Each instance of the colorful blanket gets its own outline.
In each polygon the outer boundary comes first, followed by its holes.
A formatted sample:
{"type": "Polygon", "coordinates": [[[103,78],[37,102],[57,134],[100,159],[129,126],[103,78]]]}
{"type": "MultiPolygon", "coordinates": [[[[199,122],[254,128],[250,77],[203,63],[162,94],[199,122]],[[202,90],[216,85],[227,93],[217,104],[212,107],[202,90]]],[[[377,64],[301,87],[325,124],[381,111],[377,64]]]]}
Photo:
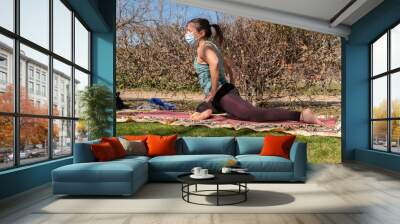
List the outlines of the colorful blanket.
{"type": "Polygon", "coordinates": [[[129,121],[142,122],[157,122],[170,125],[195,126],[199,125],[211,128],[232,128],[236,130],[247,128],[256,131],[278,131],[297,135],[312,136],[314,135],[319,136],[326,136],[341,137],[340,121],[334,118],[321,118],[325,125],[321,125],[309,124],[301,122],[293,121],[267,122],[256,122],[237,120],[231,118],[224,114],[220,115],[213,115],[213,117],[209,119],[200,121],[194,121],[190,119],[190,113],[186,112],[163,111],[159,110],[145,111],[129,110],[117,111],[117,122],[125,122],[129,121]]]}

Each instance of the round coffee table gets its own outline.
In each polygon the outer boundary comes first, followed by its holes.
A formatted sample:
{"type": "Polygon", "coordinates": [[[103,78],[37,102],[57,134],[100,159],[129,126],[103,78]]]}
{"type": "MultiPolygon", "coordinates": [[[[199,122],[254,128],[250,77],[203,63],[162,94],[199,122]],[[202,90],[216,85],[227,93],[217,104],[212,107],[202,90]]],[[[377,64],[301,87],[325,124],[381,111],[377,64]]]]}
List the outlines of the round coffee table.
{"type": "Polygon", "coordinates": [[[191,173],[186,174],[178,175],[177,180],[182,183],[182,199],[189,203],[201,205],[215,205],[219,206],[228,205],[232,205],[244,202],[247,200],[247,193],[249,190],[246,184],[255,180],[255,178],[253,175],[246,173],[231,173],[225,174],[219,173],[213,174],[215,177],[211,179],[194,179],[190,177],[191,173]],[[216,204],[207,204],[197,203],[190,200],[190,196],[216,197],[216,204]],[[229,203],[221,203],[221,197],[231,197],[234,196],[240,196],[239,200],[229,203]],[[213,190],[198,190],[197,185],[215,185],[217,189],[213,190]],[[220,189],[220,185],[234,185],[238,186],[238,190],[228,190],[220,189]],[[190,192],[190,186],[195,186],[195,190],[190,192]],[[204,193],[215,192],[215,194],[206,194],[204,193]]]}

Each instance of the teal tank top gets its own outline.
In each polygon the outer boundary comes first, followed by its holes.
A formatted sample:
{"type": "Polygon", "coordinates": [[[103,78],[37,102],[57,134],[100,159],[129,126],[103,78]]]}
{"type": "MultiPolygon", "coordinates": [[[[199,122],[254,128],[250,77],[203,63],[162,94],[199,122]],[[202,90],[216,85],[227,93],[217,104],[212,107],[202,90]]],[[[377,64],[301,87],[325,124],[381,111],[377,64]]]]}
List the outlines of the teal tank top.
{"type": "MultiPolygon", "coordinates": [[[[208,64],[202,64],[198,63],[197,58],[197,53],[196,56],[194,60],[194,64],[195,72],[197,73],[198,77],[198,81],[200,85],[203,90],[204,95],[207,96],[211,90],[211,76],[209,66],[208,64]]],[[[226,83],[224,68],[223,60],[222,55],[220,50],[215,44],[210,41],[206,41],[205,45],[212,45],[215,50],[216,50],[219,61],[218,65],[219,69],[219,72],[218,87],[226,83]]]]}

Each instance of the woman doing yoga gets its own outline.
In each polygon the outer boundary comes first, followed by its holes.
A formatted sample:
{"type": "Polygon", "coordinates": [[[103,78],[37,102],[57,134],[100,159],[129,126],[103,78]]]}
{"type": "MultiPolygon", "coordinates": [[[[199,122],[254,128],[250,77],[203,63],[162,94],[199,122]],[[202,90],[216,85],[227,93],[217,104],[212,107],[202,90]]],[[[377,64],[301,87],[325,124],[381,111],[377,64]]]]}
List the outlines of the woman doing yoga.
{"type": "Polygon", "coordinates": [[[192,120],[202,120],[210,118],[213,112],[226,113],[235,119],[260,122],[275,121],[291,120],[317,124],[323,124],[310,109],[305,109],[301,112],[277,108],[264,108],[256,107],[243,99],[234,85],[226,81],[224,67],[224,58],[218,46],[211,41],[212,33],[212,27],[217,27],[214,32],[213,40],[222,40],[223,38],[218,25],[214,24],[211,25],[207,19],[199,18],[190,20],[187,24],[185,38],[186,42],[195,49],[194,67],[199,79],[199,83],[203,90],[206,99],[196,108],[196,112],[190,116],[192,120]]]}

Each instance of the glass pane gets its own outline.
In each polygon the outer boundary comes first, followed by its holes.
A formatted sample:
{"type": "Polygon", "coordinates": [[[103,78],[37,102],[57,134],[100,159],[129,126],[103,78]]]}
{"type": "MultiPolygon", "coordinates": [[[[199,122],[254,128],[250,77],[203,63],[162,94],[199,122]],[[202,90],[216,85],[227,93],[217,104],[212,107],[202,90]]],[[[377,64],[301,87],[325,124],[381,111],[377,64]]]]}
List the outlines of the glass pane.
{"type": "Polygon", "coordinates": [[[387,151],[387,121],[373,121],[372,124],[372,133],[373,131],[372,137],[373,145],[373,149],[385,151],[387,151]]]}
{"type": "Polygon", "coordinates": [[[23,164],[33,163],[38,161],[45,160],[49,158],[48,147],[48,119],[40,118],[21,117],[20,120],[20,163],[23,164]]]}
{"type": "Polygon", "coordinates": [[[13,145],[13,118],[9,116],[0,116],[0,166],[0,170],[5,168],[12,167],[14,162],[13,145]]]}
{"type": "Polygon", "coordinates": [[[7,29],[11,31],[14,31],[13,24],[14,11],[13,0],[1,0],[0,3],[0,26],[7,29]]]}
{"type": "Polygon", "coordinates": [[[2,35],[0,35],[0,112],[13,112],[14,102],[14,90],[13,55],[13,40],[2,35]]]}
{"type": "Polygon", "coordinates": [[[72,121],[70,120],[53,120],[53,136],[52,134],[53,142],[53,157],[58,157],[62,156],[71,155],[72,153],[72,121]]]}
{"type": "Polygon", "coordinates": [[[391,69],[399,68],[400,66],[400,24],[391,30],[391,69]]]}
{"type": "Polygon", "coordinates": [[[88,133],[87,126],[84,120],[77,120],[79,121],[75,121],[75,143],[82,142],[84,142],[88,140],[88,133]]]}
{"type": "Polygon", "coordinates": [[[400,153],[400,120],[395,120],[391,121],[391,142],[392,140],[391,151],[393,152],[400,153]]]}
{"type": "Polygon", "coordinates": [[[48,49],[49,43],[49,0],[20,0],[20,32],[22,36],[31,41],[43,47],[48,49]]]}
{"type": "Polygon", "coordinates": [[[372,62],[373,72],[373,76],[377,75],[387,71],[387,34],[385,34],[375,42],[373,43],[372,47],[373,49],[372,56],[373,64],[372,62]]]}
{"type": "Polygon", "coordinates": [[[85,87],[89,86],[89,75],[80,71],[80,70],[75,69],[75,117],[79,117],[81,113],[80,100],[80,96],[81,92],[85,89],[85,87]]]}
{"type": "Polygon", "coordinates": [[[391,75],[391,116],[394,117],[400,118],[400,87],[399,89],[400,83],[400,72],[396,73],[391,75]]]}
{"type": "Polygon", "coordinates": [[[47,115],[48,113],[49,96],[48,91],[48,66],[49,58],[48,56],[21,44],[20,80],[21,84],[20,95],[20,107],[21,113],[30,114],[36,114],[47,115]]]}
{"type": "Polygon", "coordinates": [[[53,0],[53,18],[54,16],[53,23],[53,51],[58,54],[66,58],[67,59],[72,60],[71,55],[71,51],[72,45],[71,41],[72,37],[72,24],[71,20],[72,16],[72,12],[59,0],[53,0]]]}
{"type": "Polygon", "coordinates": [[[75,20],[75,63],[79,65],[84,68],[89,70],[89,33],[86,29],[80,22],[76,17],[75,20]]]}
{"type": "Polygon", "coordinates": [[[373,113],[372,118],[386,118],[387,116],[387,77],[385,76],[373,80],[372,87],[374,88],[372,89],[373,113]]]}
{"type": "Polygon", "coordinates": [[[72,117],[72,77],[71,73],[72,73],[71,67],[59,61],[54,59],[53,62],[53,93],[52,91],[53,97],[53,115],[67,117],[72,117]]]}

